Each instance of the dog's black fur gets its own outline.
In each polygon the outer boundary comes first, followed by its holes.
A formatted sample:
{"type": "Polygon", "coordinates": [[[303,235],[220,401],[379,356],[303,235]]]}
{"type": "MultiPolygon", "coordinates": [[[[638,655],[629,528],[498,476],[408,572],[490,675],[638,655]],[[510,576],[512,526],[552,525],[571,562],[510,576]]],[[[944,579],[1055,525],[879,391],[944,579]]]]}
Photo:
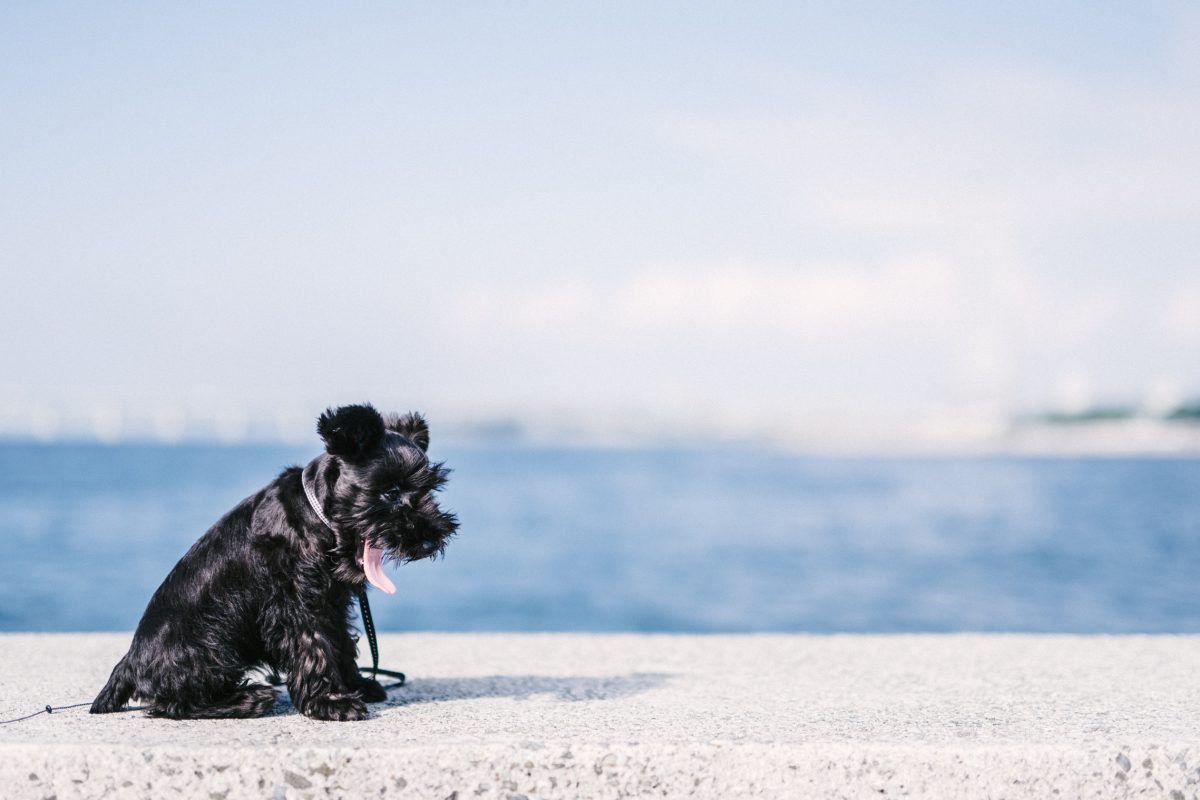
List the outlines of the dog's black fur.
{"type": "Polygon", "coordinates": [[[130,646],[90,708],[93,714],[120,710],[133,695],[144,700],[148,715],[180,719],[262,716],[272,709],[277,695],[269,685],[247,681],[247,671],[261,667],[285,674],[293,703],[304,714],[320,720],[361,720],[367,714],[365,703],[381,701],[387,695],[378,682],[361,676],[356,666],[357,644],[349,629],[350,604],[365,579],[360,559],[364,537],[392,560],[409,561],[439,555],[458,524],[455,516],[440,510],[432,495],[446,482],[447,469],[427,459],[428,427],[420,414],[382,416],[370,405],[351,405],[321,414],[317,429],[327,448],[307,470],[309,482],[334,530],[324,524],[306,499],[299,466],[286,469],[276,480],[235,507],[192,546],[153,595],[130,646]]]}

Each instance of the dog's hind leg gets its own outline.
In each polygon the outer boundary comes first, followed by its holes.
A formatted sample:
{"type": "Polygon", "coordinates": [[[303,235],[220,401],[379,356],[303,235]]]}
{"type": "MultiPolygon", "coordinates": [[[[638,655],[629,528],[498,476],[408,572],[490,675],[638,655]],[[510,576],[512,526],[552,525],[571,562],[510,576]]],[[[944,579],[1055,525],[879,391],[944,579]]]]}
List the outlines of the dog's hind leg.
{"type": "Polygon", "coordinates": [[[205,702],[197,700],[182,701],[175,699],[157,698],[148,703],[146,711],[149,716],[176,719],[249,718],[265,716],[274,707],[277,697],[277,692],[268,685],[253,683],[243,683],[227,695],[211,702],[205,702]]]}

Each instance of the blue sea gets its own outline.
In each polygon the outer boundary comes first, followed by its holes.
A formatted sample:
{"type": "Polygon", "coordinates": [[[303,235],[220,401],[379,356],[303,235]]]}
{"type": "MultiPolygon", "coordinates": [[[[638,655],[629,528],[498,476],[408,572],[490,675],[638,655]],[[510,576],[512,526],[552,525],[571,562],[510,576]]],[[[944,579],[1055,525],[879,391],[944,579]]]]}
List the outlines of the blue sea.
{"type": "MultiPolygon", "coordinates": [[[[463,528],[442,559],[393,568],[396,596],[374,595],[376,623],[384,630],[791,632],[1025,631],[1030,632],[1200,632],[1200,459],[952,457],[890,458],[796,457],[746,449],[561,449],[503,444],[444,447],[432,453],[455,469],[443,501],[460,515],[463,528]]],[[[285,466],[309,461],[315,449],[267,445],[0,445],[0,631],[131,631],[157,585],[193,541],[234,504],[271,480],[285,466]]]]}

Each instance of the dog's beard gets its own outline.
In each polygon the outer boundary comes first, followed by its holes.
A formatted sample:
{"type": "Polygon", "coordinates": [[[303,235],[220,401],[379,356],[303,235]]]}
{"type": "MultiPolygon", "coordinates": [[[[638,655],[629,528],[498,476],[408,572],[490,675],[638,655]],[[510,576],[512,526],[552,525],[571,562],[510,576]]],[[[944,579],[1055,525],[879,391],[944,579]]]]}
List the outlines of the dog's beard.
{"type": "Polygon", "coordinates": [[[354,570],[358,581],[365,577],[367,583],[388,594],[394,594],[397,589],[382,567],[385,560],[403,563],[436,557],[442,553],[447,542],[457,528],[457,520],[453,514],[441,511],[431,497],[426,499],[415,508],[402,511],[386,510],[390,505],[378,501],[368,502],[364,496],[351,505],[348,513],[338,516],[339,528],[347,532],[354,531],[356,536],[345,543],[349,550],[339,548],[344,557],[348,555],[352,562],[344,566],[354,570]]]}

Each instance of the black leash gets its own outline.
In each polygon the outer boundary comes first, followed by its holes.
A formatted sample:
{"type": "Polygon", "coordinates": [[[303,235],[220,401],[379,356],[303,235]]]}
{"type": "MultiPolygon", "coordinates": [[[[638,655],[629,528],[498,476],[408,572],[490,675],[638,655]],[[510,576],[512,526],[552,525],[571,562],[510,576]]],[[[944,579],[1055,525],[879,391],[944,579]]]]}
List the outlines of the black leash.
{"type": "MultiPolygon", "coordinates": [[[[398,681],[386,688],[396,688],[404,685],[406,680],[405,673],[379,668],[378,644],[365,584],[358,589],[358,598],[364,629],[367,636],[372,658],[372,665],[369,670],[373,679],[377,679],[380,674],[396,679],[398,681]]],[[[320,502],[305,477],[306,470],[318,461],[314,460],[300,472],[301,487],[313,511],[325,526],[336,533],[337,529],[325,513],[320,502]]],[[[359,667],[359,672],[367,672],[367,668],[359,667]]]]}
{"type": "MultiPolygon", "coordinates": [[[[372,659],[372,665],[369,670],[374,680],[381,674],[396,679],[396,683],[384,688],[396,688],[404,685],[406,680],[405,673],[380,668],[377,638],[369,603],[366,587],[364,586],[358,591],[358,598],[363,625],[368,641],[372,659]]],[[[369,668],[359,667],[360,672],[367,672],[369,668]]]]}
{"type": "Polygon", "coordinates": [[[90,706],[92,702],[85,702],[70,705],[54,706],[47,704],[43,709],[25,716],[20,717],[7,720],[0,721],[0,725],[22,721],[44,714],[51,714],[57,711],[85,706],[90,706]]]}
{"type": "MultiPolygon", "coordinates": [[[[406,675],[402,672],[379,668],[379,657],[377,637],[365,586],[358,590],[357,594],[364,631],[367,637],[372,661],[372,667],[359,666],[359,671],[365,673],[369,672],[374,680],[380,675],[395,679],[395,683],[384,686],[385,689],[396,688],[406,685],[406,675]]],[[[266,679],[271,685],[282,686],[287,683],[277,673],[271,672],[266,675],[266,679]]]]}

